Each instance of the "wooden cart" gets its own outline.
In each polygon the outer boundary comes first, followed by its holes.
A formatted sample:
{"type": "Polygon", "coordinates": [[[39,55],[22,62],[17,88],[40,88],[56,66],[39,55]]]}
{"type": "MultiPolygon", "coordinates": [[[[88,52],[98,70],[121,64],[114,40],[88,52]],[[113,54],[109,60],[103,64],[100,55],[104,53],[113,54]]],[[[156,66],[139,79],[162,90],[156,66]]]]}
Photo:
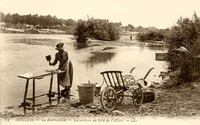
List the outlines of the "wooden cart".
{"type": "MultiPolygon", "coordinates": [[[[145,80],[146,78],[153,68],[151,68],[146,74],[144,77],[135,82],[134,88],[126,85],[127,83],[128,77],[124,78],[122,75],[122,71],[106,71],[99,73],[103,76],[104,82],[105,82],[107,87],[106,88],[102,90],[100,97],[100,101],[103,108],[104,109],[109,112],[113,111],[116,107],[116,106],[122,102],[124,97],[131,97],[134,105],[137,107],[141,105],[144,97],[141,83],[138,81],[143,81],[144,84],[145,82],[147,86],[147,82],[145,80]],[[130,91],[131,93],[131,95],[125,94],[126,91],[130,91]]],[[[132,73],[132,70],[131,71],[132,73]]]]}

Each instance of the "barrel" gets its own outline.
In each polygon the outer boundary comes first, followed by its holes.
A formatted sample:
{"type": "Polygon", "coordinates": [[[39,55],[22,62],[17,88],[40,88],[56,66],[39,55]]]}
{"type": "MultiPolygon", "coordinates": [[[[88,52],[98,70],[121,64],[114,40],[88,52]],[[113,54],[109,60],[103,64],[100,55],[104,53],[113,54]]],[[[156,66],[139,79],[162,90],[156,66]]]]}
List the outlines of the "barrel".
{"type": "Polygon", "coordinates": [[[93,98],[95,95],[95,89],[96,85],[94,84],[82,84],[78,85],[79,98],[80,102],[80,103],[85,104],[87,104],[93,102],[93,98]]]}

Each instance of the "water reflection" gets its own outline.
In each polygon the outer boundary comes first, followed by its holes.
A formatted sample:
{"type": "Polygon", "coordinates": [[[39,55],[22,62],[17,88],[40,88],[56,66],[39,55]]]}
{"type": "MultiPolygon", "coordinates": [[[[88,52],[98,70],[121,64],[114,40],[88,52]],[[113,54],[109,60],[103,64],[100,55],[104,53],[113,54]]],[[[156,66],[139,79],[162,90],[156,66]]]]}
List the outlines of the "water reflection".
{"type": "Polygon", "coordinates": [[[87,47],[89,46],[85,43],[78,42],[74,42],[74,48],[77,50],[82,49],[87,47]]]}
{"type": "Polygon", "coordinates": [[[88,47],[99,46],[101,45],[98,44],[89,45],[86,43],[79,43],[75,41],[73,41],[73,48],[76,50],[84,49],[88,47]]]}
{"type": "Polygon", "coordinates": [[[93,68],[94,66],[102,63],[104,64],[112,60],[112,59],[115,55],[115,53],[113,52],[92,52],[91,54],[93,55],[89,57],[88,56],[87,61],[85,61],[87,67],[93,68]]]}

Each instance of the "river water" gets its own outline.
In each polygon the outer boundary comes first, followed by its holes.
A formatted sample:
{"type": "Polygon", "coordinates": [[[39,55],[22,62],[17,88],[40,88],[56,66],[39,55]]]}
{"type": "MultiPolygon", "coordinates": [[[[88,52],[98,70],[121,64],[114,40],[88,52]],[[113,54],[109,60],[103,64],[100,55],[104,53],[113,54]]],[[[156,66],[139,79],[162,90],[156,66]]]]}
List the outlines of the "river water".
{"type": "MultiPolygon", "coordinates": [[[[1,74],[0,78],[1,88],[0,94],[1,98],[0,102],[1,106],[0,109],[2,110],[9,106],[17,108],[23,100],[24,89],[26,80],[16,77],[20,74],[23,74],[28,72],[32,72],[43,71],[47,69],[54,69],[58,67],[50,67],[44,56],[51,55],[53,59],[56,52],[55,45],[59,42],[64,42],[66,46],[66,50],[68,51],[69,57],[73,64],[74,70],[74,77],[72,91],[73,95],[77,95],[77,85],[81,83],[86,83],[88,82],[101,84],[103,80],[100,74],[101,71],[110,70],[120,70],[124,72],[129,72],[132,67],[136,67],[133,73],[139,78],[143,77],[150,68],[153,67],[155,68],[146,79],[150,85],[153,82],[160,80],[158,76],[161,71],[166,70],[166,62],[158,61],[155,60],[155,53],[162,52],[166,52],[166,48],[160,47],[143,47],[135,45],[129,46],[122,46],[118,47],[112,52],[107,52],[101,53],[95,52],[91,53],[90,49],[78,49],[75,45],[75,41],[71,38],[74,36],[68,35],[58,35],[36,34],[0,34],[1,52],[0,56],[1,58],[0,68],[1,74]]],[[[36,81],[36,95],[46,93],[48,92],[49,86],[50,77],[46,77],[36,81]]],[[[56,91],[56,77],[54,77],[53,91],[56,91]]],[[[30,86],[28,95],[31,96],[32,92],[32,86],[30,86]]],[[[128,40],[128,37],[122,37],[123,40],[128,40]]],[[[48,101],[48,98],[43,98],[42,101],[48,101]]],[[[132,42],[138,42],[133,40],[132,42]]]]}

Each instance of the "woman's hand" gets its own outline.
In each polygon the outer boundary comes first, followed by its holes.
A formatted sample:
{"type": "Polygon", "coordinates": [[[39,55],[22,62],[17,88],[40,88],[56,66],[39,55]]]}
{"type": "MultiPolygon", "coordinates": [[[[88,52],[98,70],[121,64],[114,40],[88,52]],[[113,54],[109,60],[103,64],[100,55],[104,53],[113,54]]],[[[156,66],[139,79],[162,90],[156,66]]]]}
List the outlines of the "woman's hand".
{"type": "Polygon", "coordinates": [[[61,72],[61,70],[59,69],[57,69],[57,72],[61,72]]]}
{"type": "Polygon", "coordinates": [[[49,65],[52,66],[53,65],[49,60],[49,65]]]}

